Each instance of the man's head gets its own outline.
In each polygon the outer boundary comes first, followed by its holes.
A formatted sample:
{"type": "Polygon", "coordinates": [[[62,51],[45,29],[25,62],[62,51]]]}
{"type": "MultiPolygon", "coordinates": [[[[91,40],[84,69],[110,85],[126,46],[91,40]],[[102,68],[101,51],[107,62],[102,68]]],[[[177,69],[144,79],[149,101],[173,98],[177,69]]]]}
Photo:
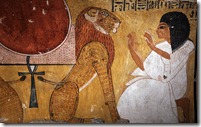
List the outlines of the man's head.
{"type": "Polygon", "coordinates": [[[172,49],[173,50],[175,50],[185,43],[186,40],[188,39],[190,31],[190,26],[187,16],[181,12],[169,12],[165,14],[161,17],[160,23],[166,23],[169,28],[170,34],[170,38],[172,49]]]}

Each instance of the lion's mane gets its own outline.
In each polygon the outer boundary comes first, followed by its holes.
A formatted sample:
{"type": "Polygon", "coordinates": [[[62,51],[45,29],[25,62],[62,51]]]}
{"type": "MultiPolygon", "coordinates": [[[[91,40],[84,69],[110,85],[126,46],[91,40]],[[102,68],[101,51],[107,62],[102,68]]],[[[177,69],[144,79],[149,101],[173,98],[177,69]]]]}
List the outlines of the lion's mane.
{"type": "Polygon", "coordinates": [[[95,29],[94,25],[92,23],[85,19],[84,14],[90,10],[91,9],[100,9],[96,7],[89,7],[85,9],[78,15],[78,16],[76,20],[76,24],[75,28],[76,32],[75,34],[76,44],[76,55],[77,59],[80,53],[82,48],[87,44],[93,41],[97,41],[103,44],[106,48],[108,52],[109,57],[108,68],[108,70],[111,66],[114,59],[114,43],[110,35],[107,35],[102,33],[95,29]]]}

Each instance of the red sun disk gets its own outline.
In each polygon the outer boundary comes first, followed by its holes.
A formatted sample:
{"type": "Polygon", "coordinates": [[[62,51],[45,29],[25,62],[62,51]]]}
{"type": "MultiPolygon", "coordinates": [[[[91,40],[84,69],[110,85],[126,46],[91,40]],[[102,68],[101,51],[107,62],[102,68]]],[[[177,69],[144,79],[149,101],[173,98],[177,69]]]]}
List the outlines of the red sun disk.
{"type": "Polygon", "coordinates": [[[13,51],[24,54],[37,54],[46,53],[58,47],[64,40],[67,35],[69,28],[70,21],[69,14],[67,7],[64,0],[42,0],[44,1],[38,0],[0,0],[0,41],[2,45],[13,51]]]}

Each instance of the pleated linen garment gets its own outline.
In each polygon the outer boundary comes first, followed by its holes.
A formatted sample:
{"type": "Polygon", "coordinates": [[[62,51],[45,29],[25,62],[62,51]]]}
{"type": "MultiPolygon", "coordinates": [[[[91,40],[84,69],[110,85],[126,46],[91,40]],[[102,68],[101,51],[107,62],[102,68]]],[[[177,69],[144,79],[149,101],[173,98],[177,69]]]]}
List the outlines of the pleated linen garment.
{"type": "Polygon", "coordinates": [[[153,51],[147,57],[143,64],[144,64],[145,72],[138,68],[131,74],[137,77],[133,79],[126,84],[128,86],[121,96],[118,102],[117,107],[119,113],[122,118],[129,119],[131,123],[178,123],[177,107],[175,100],[182,97],[186,91],[187,85],[186,66],[189,54],[194,48],[192,41],[187,40],[184,45],[172,53],[171,45],[166,41],[155,46],[170,54],[170,60],[164,58],[153,51]]]}

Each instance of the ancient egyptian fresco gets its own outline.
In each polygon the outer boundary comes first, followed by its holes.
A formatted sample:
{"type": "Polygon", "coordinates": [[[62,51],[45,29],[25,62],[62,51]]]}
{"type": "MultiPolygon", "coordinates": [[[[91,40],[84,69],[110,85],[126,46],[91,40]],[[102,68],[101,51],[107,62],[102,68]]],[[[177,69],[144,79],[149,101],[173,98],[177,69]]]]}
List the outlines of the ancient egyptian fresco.
{"type": "Polygon", "coordinates": [[[197,85],[196,80],[197,72],[196,58],[197,48],[197,1],[193,0],[102,0],[98,1],[94,0],[27,0],[0,0],[0,43],[0,123],[7,123],[97,123],[101,124],[108,123],[122,124],[137,123],[197,123],[197,106],[196,95],[197,85]]]}

